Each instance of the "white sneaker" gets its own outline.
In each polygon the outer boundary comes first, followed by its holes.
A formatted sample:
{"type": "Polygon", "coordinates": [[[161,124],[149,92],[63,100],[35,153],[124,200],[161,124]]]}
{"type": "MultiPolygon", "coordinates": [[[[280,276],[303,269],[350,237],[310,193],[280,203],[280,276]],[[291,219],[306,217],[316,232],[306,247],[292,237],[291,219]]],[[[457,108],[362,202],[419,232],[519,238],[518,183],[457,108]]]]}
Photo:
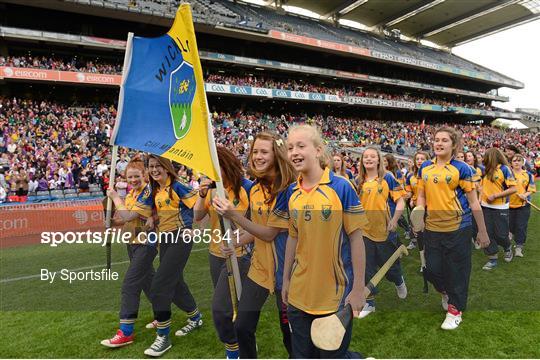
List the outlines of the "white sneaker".
{"type": "Polygon", "coordinates": [[[480,244],[476,241],[474,240],[473,239],[473,243],[476,250],[480,250],[481,248],[480,244]]]}
{"type": "Polygon", "coordinates": [[[518,257],[523,257],[524,255],[523,256],[523,251],[521,247],[516,247],[515,250],[515,256],[518,257]]]}
{"type": "Polygon", "coordinates": [[[512,261],[513,257],[513,253],[510,247],[508,250],[504,252],[504,261],[509,263],[510,262],[512,261]]]}
{"type": "Polygon", "coordinates": [[[442,294],[441,302],[442,308],[446,311],[448,311],[448,304],[449,298],[447,294],[442,294]]]}
{"type": "Polygon", "coordinates": [[[159,357],[169,350],[172,346],[172,345],[168,336],[166,335],[157,335],[155,340],[153,344],[147,349],[144,352],[145,355],[153,357],[159,357]]]}
{"type": "Polygon", "coordinates": [[[407,247],[408,250],[412,250],[416,248],[416,241],[413,239],[409,244],[407,247]]]}
{"type": "Polygon", "coordinates": [[[441,329],[446,330],[453,330],[457,328],[460,324],[462,320],[461,312],[459,315],[452,315],[452,314],[448,312],[445,319],[441,325],[441,329]]]}
{"type": "Polygon", "coordinates": [[[396,285],[397,296],[401,299],[405,299],[407,297],[407,293],[408,293],[406,284],[403,278],[402,277],[403,282],[398,286],[396,285]]]}
{"type": "Polygon", "coordinates": [[[360,312],[358,318],[360,318],[361,319],[366,317],[373,312],[375,312],[375,305],[373,301],[367,301],[364,306],[362,310],[360,312]]]}
{"type": "Polygon", "coordinates": [[[144,326],[148,329],[156,329],[157,327],[157,320],[153,320],[153,321],[145,325],[147,326],[144,326]]]}
{"type": "Polygon", "coordinates": [[[188,319],[187,324],[176,332],[175,335],[178,336],[184,336],[188,334],[196,329],[201,327],[203,324],[202,315],[198,320],[194,320],[188,319]]]}

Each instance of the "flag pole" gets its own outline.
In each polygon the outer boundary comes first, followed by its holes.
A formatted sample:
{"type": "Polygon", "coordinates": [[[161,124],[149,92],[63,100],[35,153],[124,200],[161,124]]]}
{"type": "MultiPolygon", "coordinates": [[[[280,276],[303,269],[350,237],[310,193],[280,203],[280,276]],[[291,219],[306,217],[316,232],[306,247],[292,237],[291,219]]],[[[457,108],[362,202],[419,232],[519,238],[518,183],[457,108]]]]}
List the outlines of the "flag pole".
{"type": "MultiPolygon", "coordinates": [[[[116,167],[118,156],[118,146],[114,145],[120,122],[120,114],[122,113],[124,93],[124,84],[128,73],[131,60],[131,51],[132,47],[133,33],[129,32],[128,35],[124,59],[121,84],[119,98],[119,102],[117,112],[117,116],[110,140],[110,145],[112,145],[112,151],[111,166],[109,184],[109,189],[114,189],[116,172],[116,167]]],[[[105,223],[106,230],[111,227],[112,209],[112,199],[107,196],[106,216],[105,223]]],[[[107,269],[110,270],[112,261],[112,245],[108,237],[106,240],[106,259],[107,269]]]]}

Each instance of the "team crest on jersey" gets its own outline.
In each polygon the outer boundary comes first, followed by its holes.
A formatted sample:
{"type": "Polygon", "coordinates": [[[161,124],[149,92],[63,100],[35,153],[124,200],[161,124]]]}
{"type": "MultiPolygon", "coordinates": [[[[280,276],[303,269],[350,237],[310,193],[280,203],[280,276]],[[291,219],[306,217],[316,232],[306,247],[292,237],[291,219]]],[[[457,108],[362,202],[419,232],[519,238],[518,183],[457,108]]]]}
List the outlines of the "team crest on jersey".
{"type": "Polygon", "coordinates": [[[238,206],[238,205],[240,201],[240,200],[236,198],[233,200],[233,204],[235,207],[238,206]]]}
{"type": "Polygon", "coordinates": [[[196,84],[194,71],[192,65],[184,61],[172,72],[170,78],[169,101],[169,105],[174,132],[176,139],[182,139],[187,135],[191,127],[192,121],[192,105],[194,98],[197,84],[196,84]]]}
{"type": "Polygon", "coordinates": [[[383,187],[382,186],[378,186],[378,190],[377,188],[378,194],[382,194],[383,190],[383,187]]]}
{"type": "Polygon", "coordinates": [[[426,182],[427,182],[429,177],[427,176],[429,175],[424,175],[423,179],[425,183],[426,182]]]}
{"type": "Polygon", "coordinates": [[[449,184],[450,184],[450,183],[452,179],[451,175],[447,175],[445,178],[446,183],[449,184]]]}
{"type": "Polygon", "coordinates": [[[322,212],[321,210],[322,220],[324,221],[328,221],[330,218],[331,217],[331,213],[332,205],[322,205],[322,212]]]}
{"type": "Polygon", "coordinates": [[[297,209],[293,209],[292,214],[293,219],[296,220],[298,219],[298,211],[297,209]]]}

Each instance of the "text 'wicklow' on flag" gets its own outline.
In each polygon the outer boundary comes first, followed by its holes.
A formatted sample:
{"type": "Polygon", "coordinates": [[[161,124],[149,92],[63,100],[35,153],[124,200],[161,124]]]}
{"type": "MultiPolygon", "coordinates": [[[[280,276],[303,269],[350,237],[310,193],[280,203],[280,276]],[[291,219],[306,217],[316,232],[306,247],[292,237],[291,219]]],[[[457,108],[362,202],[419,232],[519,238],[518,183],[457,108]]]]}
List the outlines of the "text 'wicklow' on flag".
{"type": "Polygon", "coordinates": [[[192,168],[215,180],[219,180],[219,173],[215,159],[215,146],[211,132],[202,72],[189,4],[182,4],[177,11],[172,28],[165,35],[155,38],[132,37],[127,46],[126,62],[124,68],[126,72],[121,89],[119,103],[119,116],[113,133],[112,144],[131,148],[159,155],[192,168]]]}

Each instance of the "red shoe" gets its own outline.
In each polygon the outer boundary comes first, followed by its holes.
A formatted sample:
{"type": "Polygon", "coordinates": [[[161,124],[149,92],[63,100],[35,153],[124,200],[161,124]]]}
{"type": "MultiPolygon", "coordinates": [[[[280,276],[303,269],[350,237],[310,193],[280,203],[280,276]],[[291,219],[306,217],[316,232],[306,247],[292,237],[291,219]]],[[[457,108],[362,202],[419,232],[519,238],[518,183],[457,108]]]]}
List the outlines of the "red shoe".
{"type": "Polygon", "coordinates": [[[114,337],[110,339],[102,340],[101,343],[103,345],[110,348],[116,348],[125,346],[130,344],[133,343],[134,338],[134,334],[129,336],[124,335],[123,331],[119,329],[114,337]]]}

